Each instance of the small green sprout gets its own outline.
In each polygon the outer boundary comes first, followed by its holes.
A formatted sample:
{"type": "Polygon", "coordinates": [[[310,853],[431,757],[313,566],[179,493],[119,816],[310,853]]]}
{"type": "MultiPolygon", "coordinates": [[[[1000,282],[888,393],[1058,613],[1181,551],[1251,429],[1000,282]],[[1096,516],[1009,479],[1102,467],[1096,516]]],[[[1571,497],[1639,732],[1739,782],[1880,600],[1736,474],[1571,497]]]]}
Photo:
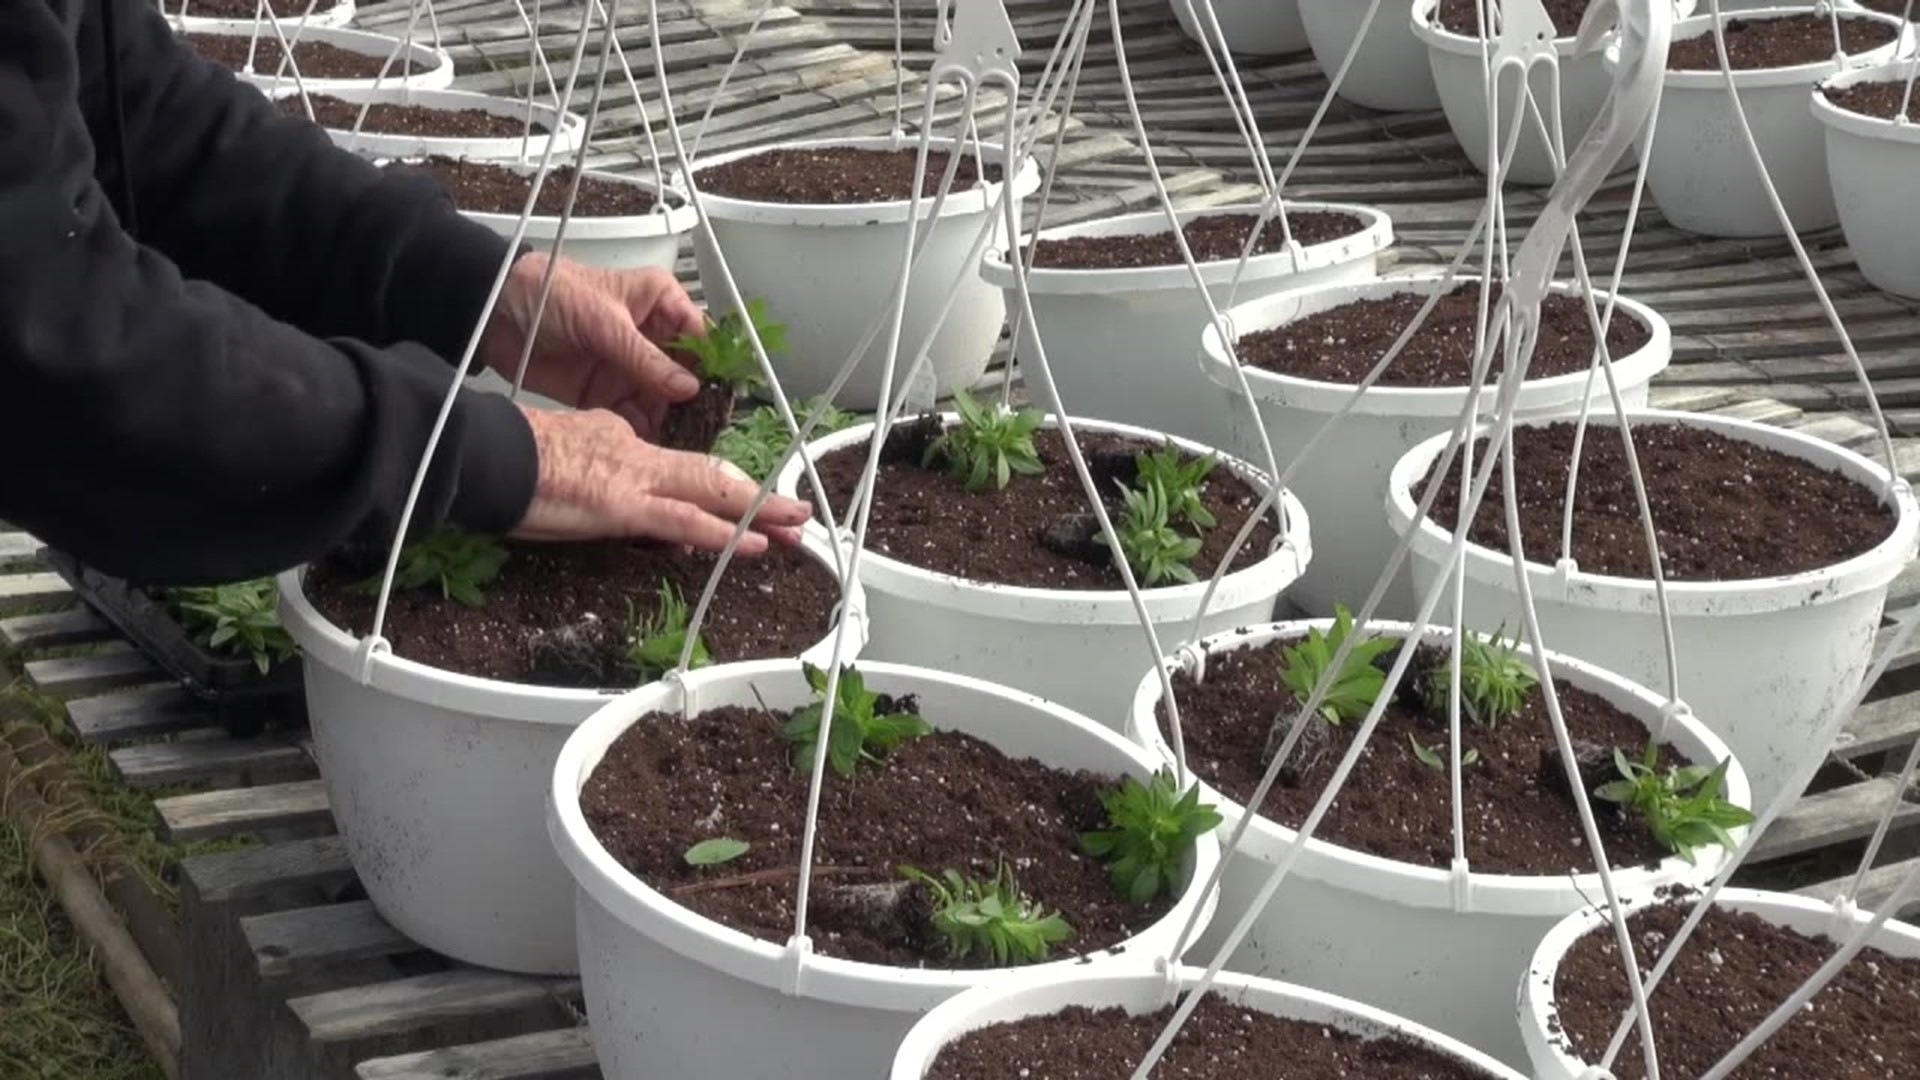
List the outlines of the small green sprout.
{"type": "MultiPolygon", "coordinates": [[[[627,663],[645,682],[658,679],[674,669],[678,664],[686,643],[690,612],[681,595],[671,582],[663,582],[658,591],[658,606],[654,614],[643,620],[638,619],[630,601],[629,621],[631,639],[626,658],[627,663]]],[[[711,664],[711,656],[704,642],[696,636],[689,663],[692,669],[711,664]]]]}
{"type": "MultiPolygon", "coordinates": [[[[508,551],[498,538],[447,527],[407,545],[402,549],[394,585],[401,590],[419,589],[437,584],[443,597],[473,607],[483,606],[485,599],[482,588],[497,577],[508,558],[508,551]]],[[[381,577],[376,576],[357,584],[356,590],[367,593],[378,593],[381,577]]]]}
{"type": "Polygon", "coordinates": [[[931,894],[937,906],[931,917],[932,928],[946,943],[949,955],[958,961],[980,951],[992,957],[996,966],[1004,967],[1045,961],[1052,946],[1072,939],[1075,930],[1056,912],[1049,912],[1022,893],[1009,867],[1002,861],[995,877],[981,881],[948,868],[939,879],[907,865],[897,868],[904,877],[921,885],[931,894]]]}
{"type": "Polygon", "coordinates": [[[686,334],[671,342],[669,347],[693,354],[698,359],[698,371],[703,378],[728,385],[736,394],[765,382],[746,327],[749,320],[769,356],[787,349],[784,325],[767,320],[765,300],[755,298],[747,301],[744,319],[738,310],[728,312],[719,319],[710,321],[704,334],[686,334]]]}
{"type": "Polygon", "coordinates": [[[1110,828],[1081,834],[1082,852],[1106,862],[1114,889],[1134,905],[1144,905],[1174,889],[1181,864],[1199,837],[1217,828],[1224,819],[1212,804],[1200,804],[1198,783],[1179,794],[1171,770],[1160,770],[1148,785],[1128,776],[1119,788],[1100,794],[1110,828]]]}
{"type": "Polygon", "coordinates": [[[966,390],[956,390],[954,400],[961,422],[945,430],[926,449],[922,464],[927,466],[944,456],[954,477],[962,481],[967,491],[983,491],[990,482],[997,489],[1005,489],[1013,474],[1036,475],[1045,471],[1032,438],[1045,417],[1033,408],[1011,411],[997,404],[982,406],[966,390]]]}
{"type": "Polygon", "coordinates": [[[1731,760],[1724,760],[1712,768],[1696,765],[1658,769],[1658,747],[1650,741],[1641,762],[1634,762],[1616,748],[1615,765],[1621,778],[1598,787],[1593,794],[1641,816],[1658,843],[1693,865],[1695,851],[1713,844],[1730,850],[1736,846],[1727,830],[1752,823],[1756,819],[1750,811],[1725,800],[1725,776],[1731,760]]]}
{"type": "MultiPolygon", "coordinates": [[[[879,713],[880,696],[866,690],[863,677],[851,664],[843,667],[836,690],[837,701],[829,737],[828,764],[843,778],[851,777],[861,760],[877,763],[901,743],[932,733],[933,727],[913,712],[879,713]]],[[[799,747],[795,765],[804,770],[812,769],[818,744],[828,673],[812,664],[803,664],[805,676],[818,700],[795,711],[780,733],[785,740],[799,747]]]]}
{"type": "Polygon", "coordinates": [[[189,632],[205,646],[251,658],[261,675],[267,674],[275,663],[293,656],[298,648],[277,618],[275,581],[271,576],[210,587],[186,587],[167,590],[166,597],[189,632]]]}
{"type": "MultiPolygon", "coordinates": [[[[1332,725],[1364,716],[1385,685],[1385,674],[1374,665],[1375,659],[1395,646],[1395,639],[1374,635],[1356,642],[1321,702],[1320,713],[1332,725]]],[[[1336,605],[1336,620],[1331,633],[1323,636],[1317,628],[1311,629],[1302,641],[1283,650],[1282,682],[1299,702],[1306,702],[1330,666],[1334,655],[1354,628],[1351,612],[1342,605],[1336,605]]]]}
{"type": "Polygon", "coordinates": [[[1149,587],[1168,580],[1186,583],[1197,582],[1197,576],[1189,564],[1203,544],[1200,539],[1182,535],[1170,525],[1168,495],[1158,483],[1151,483],[1141,488],[1123,489],[1125,512],[1116,526],[1119,547],[1128,563],[1149,587]]]}
{"type": "MultiPolygon", "coordinates": [[[[765,405],[740,415],[720,434],[711,451],[713,455],[732,462],[756,480],[765,480],[781,461],[792,441],[792,435],[774,406],[765,405]]],[[[813,431],[816,437],[846,429],[859,421],[860,417],[827,404],[813,431]]],[[[795,418],[802,423],[824,404],[820,397],[808,401],[794,403],[795,418]]]]}
{"type": "MultiPolygon", "coordinates": [[[[1445,749],[1445,743],[1430,747],[1424,745],[1410,732],[1408,736],[1415,758],[1422,764],[1437,770],[1445,771],[1448,766],[1441,752],[1445,749]]],[[[1480,756],[1477,749],[1468,747],[1461,757],[1462,768],[1470,767],[1479,762],[1480,756]]]]}
{"type": "Polygon", "coordinates": [[[1201,497],[1201,492],[1206,479],[1217,465],[1217,455],[1210,453],[1200,458],[1186,459],[1177,445],[1169,441],[1156,451],[1138,453],[1135,459],[1138,472],[1136,486],[1143,490],[1157,486],[1167,499],[1169,518],[1182,519],[1200,529],[1212,528],[1217,522],[1215,517],[1206,507],[1201,497]]]}
{"type": "Polygon", "coordinates": [[[706,867],[724,864],[744,855],[751,847],[747,842],[728,837],[718,837],[696,843],[685,852],[684,857],[687,864],[694,867],[706,867]]]}
{"type": "MultiPolygon", "coordinates": [[[[1472,633],[1463,637],[1460,644],[1461,698],[1463,710],[1469,719],[1482,727],[1493,728],[1518,714],[1538,681],[1531,663],[1517,654],[1517,640],[1506,640],[1503,627],[1488,640],[1472,633]]],[[[1439,665],[1428,672],[1423,689],[1428,709],[1436,715],[1445,715],[1451,683],[1450,665],[1439,665]]]]}

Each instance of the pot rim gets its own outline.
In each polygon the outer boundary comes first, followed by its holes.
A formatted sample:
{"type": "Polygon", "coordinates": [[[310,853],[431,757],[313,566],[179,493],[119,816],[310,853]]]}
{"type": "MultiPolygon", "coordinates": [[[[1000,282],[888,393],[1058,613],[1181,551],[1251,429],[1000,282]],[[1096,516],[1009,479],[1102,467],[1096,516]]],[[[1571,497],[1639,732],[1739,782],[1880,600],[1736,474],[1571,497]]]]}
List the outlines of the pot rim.
{"type": "MultiPolygon", "coordinates": [[[[1828,75],[1891,58],[1903,44],[1902,21],[1866,8],[1839,7],[1835,9],[1839,18],[1882,22],[1896,28],[1893,41],[1863,53],[1847,56],[1843,64],[1831,58],[1792,66],[1732,71],[1737,88],[1747,90],[1809,85],[1828,75]]],[[[1726,85],[1718,68],[1707,70],[1666,71],[1662,80],[1665,90],[1703,90],[1725,95],[1726,85]]],[[[1760,21],[1812,14],[1813,8],[1780,6],[1722,13],[1722,19],[1760,21]]],[[[1709,13],[1675,21],[1671,38],[1675,44],[1700,36],[1700,32],[1711,33],[1714,17],[1709,13]]],[[[1605,64],[1610,74],[1618,68],[1619,45],[1617,40],[1606,47],[1605,64]]]]}
{"type": "MultiPolygon", "coordinates": [[[[353,27],[310,24],[299,30],[301,43],[329,44],[347,51],[382,59],[392,54],[405,39],[353,27]]],[[[431,61],[431,67],[407,73],[392,72],[378,84],[384,87],[422,80],[453,70],[453,62],[449,51],[416,39],[406,46],[415,62],[431,61]]],[[[254,18],[213,20],[185,28],[188,33],[216,36],[252,35],[255,25],[254,18]]],[[[374,86],[373,77],[303,76],[302,81],[307,87],[374,86]]],[[[249,76],[235,71],[236,78],[257,80],[276,89],[295,86],[290,72],[275,80],[274,75],[256,72],[249,76]]],[[[263,24],[262,40],[272,40],[272,30],[263,24]]]]}
{"type": "MultiPolygon", "coordinates": [[[[664,191],[669,198],[680,200],[680,206],[670,206],[663,212],[591,217],[576,214],[568,221],[568,238],[581,241],[648,240],[683,234],[691,230],[699,217],[680,189],[651,177],[585,169],[581,176],[599,181],[641,188],[659,199],[664,191]]],[[[496,212],[459,210],[461,214],[471,220],[510,232],[519,220],[519,215],[496,212]]],[[[524,163],[464,155],[461,160],[469,163],[503,168],[524,176],[537,172],[538,163],[524,163]]],[[[558,226],[560,215],[536,214],[529,218],[530,226],[539,225],[548,237],[558,226]]],[[[374,165],[382,167],[391,164],[421,164],[429,155],[375,158],[374,165]]],[[[528,235],[536,235],[531,226],[528,235]]]]}
{"type": "MultiPolygon", "coordinates": [[[[865,226],[908,221],[912,207],[912,199],[843,204],[778,203],[726,196],[700,189],[701,205],[712,221],[779,226],[865,226]]],[[[844,136],[776,142],[729,151],[697,161],[691,168],[696,179],[702,171],[773,150],[848,147],[863,149],[916,149],[918,136],[872,136],[854,137],[844,136]]],[[[950,191],[940,212],[940,219],[988,212],[1005,180],[962,191],[950,191]]],[[[1037,190],[1041,179],[1033,159],[1028,156],[1015,178],[1012,198],[1021,199],[1037,190]]],[[[981,140],[976,147],[981,160],[1004,163],[1004,144],[981,140]]],[[[929,139],[929,151],[948,151],[970,144],[949,136],[929,139]]],[[[933,199],[921,199],[920,220],[931,217],[933,199]]]]}
{"type": "MultiPolygon", "coordinates": [[[[1813,114],[1828,128],[1880,141],[1910,145],[1920,145],[1920,124],[1915,124],[1915,117],[1920,117],[1920,108],[1910,108],[1910,117],[1907,123],[1873,117],[1847,109],[1829,100],[1825,93],[1828,88],[1843,89],[1860,83],[1888,78],[1903,79],[1920,66],[1920,57],[1902,60],[1892,60],[1851,68],[1831,74],[1816,85],[1811,96],[1813,114]]],[[[1915,105],[1920,107],[1920,90],[1916,90],[1915,105]]]]}

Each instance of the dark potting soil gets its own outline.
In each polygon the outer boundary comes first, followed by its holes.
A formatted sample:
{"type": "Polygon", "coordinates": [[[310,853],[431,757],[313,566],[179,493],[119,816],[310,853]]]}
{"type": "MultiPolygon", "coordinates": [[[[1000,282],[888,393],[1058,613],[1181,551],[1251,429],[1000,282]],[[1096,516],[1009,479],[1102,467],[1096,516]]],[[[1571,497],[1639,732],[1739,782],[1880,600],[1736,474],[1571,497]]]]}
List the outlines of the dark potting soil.
{"type": "MultiPolygon", "coordinates": [[[[698,180],[703,189],[724,197],[787,204],[849,204],[901,201],[912,197],[917,151],[913,146],[899,151],[843,147],[778,148],[698,170],[698,180]]],[[[951,191],[962,192],[979,185],[981,160],[970,153],[960,160],[951,191]]],[[[951,154],[934,150],[929,156],[922,196],[936,196],[951,154]]],[[[998,163],[986,162],[987,181],[998,182],[1003,171],[998,163]]]]}
{"type": "MultiPolygon", "coordinates": [[[[1479,37],[1478,3],[1474,0],[1440,0],[1437,13],[1438,21],[1443,28],[1453,33],[1469,37],[1479,37]]],[[[1558,38],[1575,36],[1592,0],[1542,0],[1543,6],[1555,29],[1558,38]]],[[[1498,0],[1486,0],[1487,20],[1497,29],[1498,0]]]]}
{"type": "MultiPolygon", "coordinates": [[[[1282,326],[1243,335],[1236,345],[1242,362],[1292,377],[1339,384],[1357,384],[1390,348],[1419,312],[1426,297],[1410,292],[1344,304],[1282,326]]],[[[1471,373],[1480,302],[1479,283],[1465,283],[1444,294],[1421,327],[1374,385],[1399,387],[1450,387],[1467,385],[1471,373]]],[[[1595,350],[1585,299],[1576,296],[1550,295],[1542,305],[1538,345],[1528,368],[1529,381],[1588,370],[1595,350]]],[[[1619,361],[1650,341],[1649,329],[1617,308],[1607,334],[1610,357],[1619,361]]],[[[1497,378],[1504,362],[1497,349],[1488,370],[1488,382],[1497,378]]],[[[1498,304],[1502,289],[1496,282],[1488,299],[1489,313],[1498,304]]]]}
{"type": "MultiPolygon", "coordinates": [[[[484,588],[485,605],[476,609],[442,597],[436,588],[394,592],[383,631],[397,655],[443,670],[505,681],[579,688],[632,686],[638,679],[616,659],[626,640],[630,609],[643,619],[656,613],[660,584],[670,581],[691,610],[713,566],[713,556],[632,542],[571,544],[510,543],[510,556],[497,578],[484,588]]],[[[799,549],[773,548],[762,558],[731,561],[700,632],[715,662],[794,657],[824,638],[839,591],[832,572],[799,549]]],[[[308,573],[305,593],[325,617],[357,636],[370,631],[375,598],[353,587],[383,568],[384,551],[371,560],[340,555],[317,563],[308,573]]]]}
{"type": "MultiPolygon", "coordinates": [[[[389,67],[386,56],[354,52],[325,42],[302,40],[293,46],[302,79],[374,79],[385,69],[389,78],[397,79],[413,72],[412,59],[406,55],[398,56],[389,67]]],[[[279,41],[271,31],[263,29],[256,39],[251,33],[212,34],[192,33],[182,35],[189,45],[206,58],[237,72],[244,68],[251,44],[253,51],[253,72],[259,75],[281,74],[289,87],[293,85],[292,68],[280,72],[283,53],[279,41]]]]}
{"type": "MultiPolygon", "coordinates": [[[[435,179],[452,197],[457,207],[463,211],[520,215],[533,184],[533,175],[499,164],[434,155],[419,162],[392,162],[386,168],[425,173],[435,179]]],[[[582,177],[573,213],[582,218],[637,216],[648,213],[656,201],[651,193],[637,186],[589,175],[582,177]]],[[[556,217],[562,213],[575,175],[573,165],[551,167],[536,202],[536,214],[556,217]]]]}
{"type": "MultiPolygon", "coordinates": [[[[259,0],[165,0],[163,9],[168,16],[183,15],[194,18],[253,19],[259,11],[259,0]]],[[[297,19],[308,15],[317,16],[330,12],[336,5],[336,0],[314,0],[309,14],[309,0],[270,0],[268,5],[276,16],[282,19],[297,19]]]]}
{"type": "MultiPolygon", "coordinates": [[[[1728,18],[1724,35],[1730,68],[1734,70],[1757,70],[1813,64],[1831,60],[1835,52],[1833,22],[1827,15],[1808,13],[1779,18],[1759,19],[1728,18]]],[[[1694,36],[1672,41],[1667,68],[1671,71],[1719,71],[1720,65],[1715,36],[1710,25],[1694,36]]],[[[1889,44],[1896,38],[1896,28],[1881,21],[1842,14],[1839,21],[1842,50],[1851,56],[1889,44]]]]}
{"type": "MultiPolygon", "coordinates": [[[[1192,1080],[1411,1080],[1483,1080],[1487,1073],[1395,1035],[1369,1039],[1324,1024],[1279,1018],[1237,1004],[1228,996],[1213,992],[1199,1004],[1156,1069],[1154,1075],[1192,1080]]],[[[942,1050],[925,1076],[930,1080],[1112,1080],[1130,1076],[1172,1016],[1172,1007],[1138,1017],[1116,1008],[1096,1010],[1075,1006],[1054,1014],[999,1024],[962,1036],[942,1050]]]]}
{"type": "MultiPolygon", "coordinates": [[[[493,114],[479,109],[438,109],[422,105],[377,102],[370,107],[360,130],[367,133],[445,138],[518,138],[526,132],[524,118],[493,114]]],[[[359,117],[362,104],[327,95],[309,95],[315,122],[329,129],[351,131],[359,117]]],[[[305,119],[307,114],[298,94],[278,99],[282,113],[305,119]]],[[[534,135],[546,135],[549,128],[536,121],[532,130],[534,135]]]]}
{"type": "MultiPolygon", "coordinates": [[[[1732,581],[1796,573],[1830,566],[1871,550],[1891,535],[1896,519],[1869,487],[1800,459],[1691,426],[1640,423],[1631,432],[1645,480],[1667,578],[1682,581],[1732,581]]],[[[1651,577],[1636,496],[1616,428],[1592,427],[1583,445],[1571,552],[1581,571],[1641,579],[1651,577]]],[[[1568,422],[1515,428],[1516,479],[1522,535],[1529,561],[1551,562],[1559,556],[1567,480],[1576,424],[1568,422]]],[[[1473,542],[1504,553],[1510,550],[1501,484],[1490,484],[1470,534],[1473,542]]],[[[1458,522],[1458,465],[1445,478],[1431,517],[1451,530],[1458,522]]],[[[1430,476],[1417,483],[1412,494],[1420,499],[1430,476]]]]}
{"type": "MultiPolygon", "coordinates": [[[[1462,770],[1466,854],[1475,872],[1538,875],[1593,872],[1594,865],[1552,736],[1540,690],[1535,689],[1518,715],[1489,729],[1462,719],[1462,753],[1477,749],[1480,760],[1462,770]]],[[[1435,716],[1415,693],[1429,668],[1448,664],[1444,648],[1423,645],[1329,814],[1314,835],[1355,850],[1420,866],[1447,867],[1453,854],[1449,771],[1423,763],[1413,754],[1412,739],[1446,758],[1448,730],[1444,711],[1435,716]]],[[[1204,684],[1178,674],[1174,683],[1191,769],[1215,788],[1245,805],[1268,766],[1261,760],[1275,715],[1290,723],[1299,706],[1280,678],[1285,658],[1279,643],[1209,657],[1204,684]]],[[[1638,761],[1648,739],[1647,727],[1591,693],[1558,681],[1559,701],[1590,789],[1617,777],[1610,750],[1619,748],[1638,761]]],[[[1299,826],[1318,801],[1359,724],[1330,725],[1317,721],[1296,747],[1261,812],[1286,828],[1299,826]]],[[[1667,855],[1642,822],[1602,800],[1592,801],[1609,861],[1615,868],[1655,863],[1667,855]]],[[[1663,764],[1685,764],[1670,748],[1661,749],[1663,764]]],[[[1384,672],[1394,661],[1391,652],[1375,661],[1384,672]]]]}
{"type": "MultiPolygon", "coordinates": [[[[1047,471],[1037,476],[1015,476],[1005,489],[969,492],[938,463],[924,468],[919,462],[932,432],[926,427],[902,422],[892,430],[881,463],[868,534],[869,548],[924,569],[979,581],[1015,586],[1071,590],[1113,590],[1125,587],[1092,516],[1058,432],[1036,431],[1033,443],[1047,471]]],[[[1218,523],[1201,534],[1202,548],[1189,565],[1202,579],[1212,573],[1245,520],[1260,502],[1258,494],[1217,465],[1201,495],[1218,523]]],[[[1135,480],[1135,454],[1156,449],[1158,444],[1100,434],[1080,433],[1081,448],[1097,486],[1107,497],[1107,508],[1117,522],[1123,505],[1118,486],[1135,480]]],[[[848,506],[865,464],[867,445],[862,443],[824,455],[816,464],[837,513],[848,506]]],[[[1265,557],[1277,535],[1270,512],[1235,559],[1233,570],[1245,569],[1265,557]]],[[[1183,535],[1196,535],[1191,526],[1178,525],[1183,535]]]]}
{"type": "MultiPolygon", "coordinates": [[[[1701,1076],[1830,958],[1838,943],[1828,937],[1810,938],[1751,914],[1729,912],[1716,906],[1705,916],[1650,999],[1661,1075],[1701,1076]]],[[[1870,947],[1859,954],[1815,998],[1730,1075],[1733,1080],[1816,1075],[1825,1080],[1876,1080],[1920,1076],[1920,1029],[1908,1021],[1920,1007],[1920,960],[1900,959],[1870,947]]],[[[1586,1060],[1598,1061],[1630,999],[1613,932],[1604,927],[1577,940],[1563,959],[1554,980],[1558,1027],[1586,1060]]],[[[1644,972],[1676,934],[1698,895],[1688,892],[1685,897],[1635,912],[1629,919],[1638,964],[1644,972]]],[[[1646,1074],[1637,1033],[1630,1033],[1612,1068],[1619,1080],[1638,1080],[1646,1074]]]]}
{"type": "Polygon", "coordinates": [[[1843,88],[1825,88],[1823,92],[1828,100],[1841,108],[1863,115],[1885,120],[1894,120],[1905,103],[1911,112],[1917,111],[1914,105],[1920,105],[1920,90],[1916,90],[1913,102],[1908,104],[1906,78],[1865,81],[1843,88]]]}
{"type": "MultiPolygon", "coordinates": [[[[954,732],[908,740],[877,766],[863,765],[851,782],[829,772],[822,795],[809,931],[818,952],[854,960],[908,967],[992,966],[979,956],[955,962],[927,925],[932,903],[921,887],[907,884],[897,868],[906,865],[937,876],[950,867],[986,879],[1006,860],[1024,893],[1065,918],[1077,932],[1052,955],[1071,956],[1113,946],[1142,931],[1172,906],[1168,897],[1144,907],[1129,906],[1114,890],[1102,864],[1079,853],[1079,835],[1107,825],[1098,795],[1118,782],[1113,778],[1056,770],[1029,759],[1012,759],[978,739],[954,732]]],[[[677,901],[718,922],[771,942],[790,937],[809,776],[794,767],[792,749],[778,735],[785,717],[753,708],[714,708],[687,720],[659,712],[642,718],[611,746],[581,792],[582,810],[596,837],[623,866],[677,901]],[[719,836],[748,842],[750,848],[734,861],[708,868],[689,867],[683,855],[696,843],[719,836]]]]}
{"type": "MultiPolygon", "coordinates": [[[[1034,266],[1051,268],[1106,269],[1181,266],[1185,263],[1171,229],[1156,232],[1109,236],[1080,236],[1039,241],[1034,266]]],[[[1183,230],[1196,262],[1238,260],[1259,217],[1251,213],[1205,217],[1185,223],[1183,230]]],[[[1293,237],[1304,247],[1349,237],[1366,229],[1367,221],[1354,215],[1327,211],[1301,211],[1288,213],[1287,224],[1293,237]]],[[[1267,222],[1251,254],[1262,255],[1282,250],[1286,247],[1280,222],[1276,219],[1267,222]]]]}
{"type": "Polygon", "coordinates": [[[664,414],[662,425],[655,440],[656,444],[668,448],[700,453],[709,453],[720,435],[732,421],[737,397],[727,383],[703,379],[699,393],[692,399],[669,407],[664,414]]]}

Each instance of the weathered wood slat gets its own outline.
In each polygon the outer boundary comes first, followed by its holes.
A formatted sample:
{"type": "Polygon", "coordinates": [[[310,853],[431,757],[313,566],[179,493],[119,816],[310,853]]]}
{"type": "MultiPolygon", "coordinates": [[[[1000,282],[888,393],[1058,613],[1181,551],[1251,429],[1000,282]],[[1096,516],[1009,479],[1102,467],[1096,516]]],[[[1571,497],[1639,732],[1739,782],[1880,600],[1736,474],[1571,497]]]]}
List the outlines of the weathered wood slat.
{"type": "Polygon", "coordinates": [[[1865,702],[1858,708],[1837,739],[1832,753],[1847,758],[1856,758],[1885,753],[1910,746],[1915,739],[1920,737],[1920,703],[1911,695],[1900,696],[1865,702]]]}
{"type": "Polygon", "coordinates": [[[90,655],[29,661],[22,667],[29,682],[41,692],[58,695],[75,695],[152,682],[165,678],[160,669],[143,654],[129,646],[120,645],[90,655]]]}
{"type": "MultiPolygon", "coordinates": [[[[1855,901],[1862,910],[1876,911],[1887,902],[1906,876],[1920,865],[1920,857],[1876,867],[1867,874],[1855,901]]],[[[1853,884],[1852,874],[1844,877],[1796,890],[1798,894],[1821,900],[1832,900],[1844,894],[1853,884]]],[[[1895,917],[1906,920],[1920,914],[1920,896],[1914,896],[1895,913],[1895,917]]]]}
{"type": "Polygon", "coordinates": [[[349,880],[353,873],[343,840],[337,834],[258,847],[193,857],[181,862],[182,875],[191,883],[197,896],[207,904],[226,904],[278,891],[335,884],[349,880]]]}
{"type": "Polygon", "coordinates": [[[188,732],[204,737],[126,747],[112,751],[109,758],[121,779],[134,787],[150,787],[198,781],[227,776],[240,776],[245,784],[310,777],[318,773],[311,758],[295,744],[278,735],[239,740],[218,737],[223,731],[188,732]]]}
{"type": "Polygon", "coordinates": [[[238,835],[266,829],[331,825],[331,817],[323,784],[318,779],[242,789],[204,792],[158,800],[154,804],[169,839],[184,841],[238,835]]]}
{"type": "Polygon", "coordinates": [[[72,590],[58,574],[47,572],[0,574],[0,614],[16,612],[32,607],[50,606],[57,602],[68,601],[73,598],[72,590]]]}
{"type": "Polygon", "coordinates": [[[99,642],[110,639],[116,632],[113,627],[87,607],[76,607],[65,611],[0,619],[0,641],[15,649],[30,649],[99,642]]]}
{"type": "Polygon", "coordinates": [[[316,1043],[343,1043],[413,1030],[445,1020],[537,1006],[577,993],[578,980],[534,978],[472,968],[457,969],[367,986],[330,991],[290,1000],[288,1005],[316,1043]]]}
{"type": "Polygon", "coordinates": [[[0,564],[30,559],[38,552],[42,545],[37,539],[27,533],[15,531],[0,531],[0,564]]]}
{"type": "Polygon", "coordinates": [[[293,975],[309,967],[415,951],[420,948],[380,917],[369,901],[358,901],[265,914],[239,920],[241,929],[256,959],[262,978],[273,979],[293,975]]]}
{"type": "Polygon", "coordinates": [[[587,1028],[569,1028],[480,1043],[367,1061],[356,1067],[357,1080],[598,1080],[601,1074],[587,1028]]]}
{"type": "MultiPolygon", "coordinates": [[[[1874,831],[1896,786],[1897,777],[1879,777],[1827,792],[1806,796],[1773,823],[1756,847],[1749,861],[1759,863],[1869,836],[1874,831]]],[[[1902,829],[1920,822],[1920,805],[1902,803],[1893,817],[1893,828],[1902,829]]]]}
{"type": "Polygon", "coordinates": [[[75,699],[66,703],[68,715],[78,734],[87,741],[106,744],[136,738],[176,732],[204,724],[208,717],[205,707],[179,686],[167,685],[75,699]]]}

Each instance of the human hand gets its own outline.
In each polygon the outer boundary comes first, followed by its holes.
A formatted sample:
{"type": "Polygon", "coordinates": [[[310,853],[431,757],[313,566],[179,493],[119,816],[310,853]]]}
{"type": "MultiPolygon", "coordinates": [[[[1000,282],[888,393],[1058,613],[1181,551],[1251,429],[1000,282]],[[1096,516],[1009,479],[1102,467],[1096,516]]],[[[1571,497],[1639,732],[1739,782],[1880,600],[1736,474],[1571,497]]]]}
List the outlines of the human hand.
{"type": "MultiPolygon", "coordinates": [[[[670,273],[656,268],[613,270],[590,266],[562,257],[555,264],[550,294],[532,349],[524,385],[527,389],[579,409],[606,409],[621,417],[643,438],[655,437],[668,406],[691,399],[700,389],[694,373],[666,353],[661,344],[705,329],[705,316],[670,273]]],[[[511,383],[537,310],[541,281],[550,260],[546,253],[534,251],[515,261],[480,346],[481,360],[511,383]]]]}
{"type": "MultiPolygon", "coordinates": [[[[713,457],[656,447],[639,438],[626,421],[603,409],[569,413],[523,407],[538,448],[538,475],[534,497],[524,519],[511,535],[530,540],[579,540],[642,537],[709,550],[722,549],[759,487],[744,471],[713,457]]],[[[808,503],[770,494],[737,549],[743,556],[764,553],[770,541],[786,545],[798,544],[801,526],[811,517],[808,503]]]]}

